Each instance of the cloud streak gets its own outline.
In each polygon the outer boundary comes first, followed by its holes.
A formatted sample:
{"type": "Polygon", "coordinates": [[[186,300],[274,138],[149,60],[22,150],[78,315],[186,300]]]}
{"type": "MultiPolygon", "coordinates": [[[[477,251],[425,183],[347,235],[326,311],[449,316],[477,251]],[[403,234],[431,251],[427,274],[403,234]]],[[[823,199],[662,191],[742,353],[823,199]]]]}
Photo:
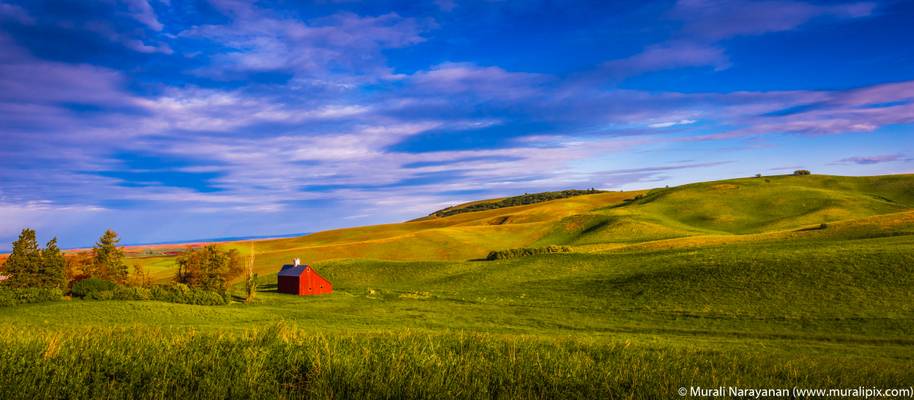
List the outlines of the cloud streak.
{"type": "Polygon", "coordinates": [[[864,165],[869,165],[902,161],[911,161],[911,158],[907,158],[902,154],[890,154],[870,156],[857,156],[845,158],[836,161],[832,164],[841,165],[851,164],[864,165]]]}
{"type": "Polygon", "coordinates": [[[226,51],[213,55],[210,65],[200,70],[199,74],[218,75],[229,78],[239,74],[272,71],[286,71],[301,77],[319,78],[329,75],[335,80],[355,83],[380,79],[396,79],[395,75],[385,66],[382,50],[415,45],[425,40],[420,33],[430,28],[429,23],[391,13],[374,16],[361,16],[344,12],[305,21],[274,15],[269,11],[243,2],[227,1],[215,1],[214,5],[232,20],[231,24],[195,26],[180,33],[181,37],[205,39],[224,47],[226,51]]]}

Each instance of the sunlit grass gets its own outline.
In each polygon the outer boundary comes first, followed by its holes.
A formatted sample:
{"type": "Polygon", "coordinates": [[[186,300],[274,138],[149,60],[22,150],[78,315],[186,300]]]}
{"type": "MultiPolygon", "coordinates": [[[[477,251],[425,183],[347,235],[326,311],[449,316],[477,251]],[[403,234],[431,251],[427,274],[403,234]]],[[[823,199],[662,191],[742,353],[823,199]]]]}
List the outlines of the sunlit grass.
{"type": "MultiPolygon", "coordinates": [[[[733,180],[655,191],[633,202],[634,193],[608,193],[406,223],[338,230],[303,237],[256,242],[255,250],[262,291],[252,304],[197,306],[146,301],[71,301],[0,308],[0,398],[195,397],[310,398],[671,398],[680,386],[817,387],[908,387],[914,374],[914,216],[911,177],[848,178],[813,176],[733,180]],[[275,270],[293,257],[302,257],[335,284],[333,295],[300,297],[275,293],[275,270]],[[574,252],[494,261],[473,261],[491,250],[550,244],[572,245],[574,252]]],[[[157,279],[169,279],[173,270],[168,256],[130,260],[145,264],[157,279]]],[[[249,253],[249,242],[223,244],[249,253]]]]}

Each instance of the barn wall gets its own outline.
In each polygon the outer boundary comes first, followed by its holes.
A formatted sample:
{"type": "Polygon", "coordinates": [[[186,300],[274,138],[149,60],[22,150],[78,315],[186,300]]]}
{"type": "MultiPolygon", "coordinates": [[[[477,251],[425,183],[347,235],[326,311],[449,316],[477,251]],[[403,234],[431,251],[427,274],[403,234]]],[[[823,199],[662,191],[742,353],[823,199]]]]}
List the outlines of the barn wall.
{"type": "Polygon", "coordinates": [[[277,283],[277,291],[281,293],[297,294],[301,294],[299,291],[299,277],[279,276],[277,283]]]}
{"type": "Polygon", "coordinates": [[[310,268],[302,274],[300,282],[300,293],[303,295],[310,295],[327,294],[332,292],[332,285],[315,273],[310,268]]]}

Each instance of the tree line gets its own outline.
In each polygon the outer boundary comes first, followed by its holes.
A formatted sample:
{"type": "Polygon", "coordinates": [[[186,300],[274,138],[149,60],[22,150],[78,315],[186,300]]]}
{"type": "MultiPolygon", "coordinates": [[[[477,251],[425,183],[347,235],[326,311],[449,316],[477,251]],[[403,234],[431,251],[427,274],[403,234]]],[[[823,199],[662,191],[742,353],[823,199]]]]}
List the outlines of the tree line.
{"type": "Polygon", "coordinates": [[[587,190],[567,190],[551,192],[546,192],[530,194],[526,193],[523,195],[504,198],[499,200],[472,204],[465,206],[459,206],[451,207],[431,213],[430,216],[441,217],[445,217],[463,213],[481,211],[514,206],[525,205],[583,195],[603,193],[603,191],[592,188],[587,190]]]}
{"type": "Polygon", "coordinates": [[[26,227],[12,246],[12,251],[3,265],[3,272],[7,278],[3,284],[12,288],[27,288],[32,287],[66,289],[70,280],[82,273],[88,276],[97,277],[124,284],[128,277],[127,268],[123,261],[124,257],[123,253],[117,246],[119,240],[117,234],[111,230],[107,230],[98,241],[88,257],[82,256],[65,257],[58,246],[56,237],[47,242],[44,249],[39,247],[35,230],[26,227]]]}
{"type": "MultiPolygon", "coordinates": [[[[105,288],[120,287],[137,287],[148,288],[152,286],[148,273],[138,264],[134,264],[132,275],[127,266],[124,251],[118,247],[120,239],[116,232],[109,229],[101,236],[90,251],[71,252],[67,255],[59,248],[56,237],[47,242],[43,249],[39,245],[35,229],[25,228],[12,245],[12,251],[0,268],[0,272],[6,279],[1,282],[2,286],[11,289],[55,289],[66,292],[80,282],[84,283],[81,287],[105,288]]],[[[191,289],[216,292],[225,297],[230,282],[248,271],[248,281],[255,279],[238,251],[234,249],[223,251],[212,245],[199,248],[192,248],[176,257],[177,272],[170,283],[191,289]]],[[[246,281],[248,297],[252,298],[256,285],[246,281]]],[[[81,297],[82,293],[73,293],[81,297]]]]}

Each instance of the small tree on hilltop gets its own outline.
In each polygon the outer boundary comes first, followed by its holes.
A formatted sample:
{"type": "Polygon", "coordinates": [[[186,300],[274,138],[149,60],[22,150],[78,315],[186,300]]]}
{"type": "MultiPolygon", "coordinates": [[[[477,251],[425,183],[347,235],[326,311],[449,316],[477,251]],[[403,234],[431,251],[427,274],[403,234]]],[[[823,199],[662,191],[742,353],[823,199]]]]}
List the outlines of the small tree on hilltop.
{"type": "Polygon", "coordinates": [[[36,287],[39,283],[38,276],[38,272],[41,266],[41,253],[39,249],[35,231],[30,228],[23,229],[18,239],[12,243],[12,251],[4,264],[4,273],[10,277],[4,283],[5,285],[16,288],[36,287]]]}
{"type": "Polygon", "coordinates": [[[46,244],[46,248],[41,253],[41,268],[38,275],[39,284],[41,287],[65,289],[67,282],[65,271],[67,264],[63,254],[57,244],[57,239],[53,238],[46,244]]]}
{"type": "Polygon", "coordinates": [[[802,170],[798,170],[794,171],[793,175],[798,176],[810,175],[812,173],[808,170],[806,170],[800,169],[802,170]]]}
{"type": "Polygon", "coordinates": [[[124,283],[128,277],[128,269],[124,261],[124,255],[122,250],[116,247],[120,239],[115,231],[108,229],[101,237],[93,249],[93,267],[92,276],[113,281],[119,283],[124,283]]]}

